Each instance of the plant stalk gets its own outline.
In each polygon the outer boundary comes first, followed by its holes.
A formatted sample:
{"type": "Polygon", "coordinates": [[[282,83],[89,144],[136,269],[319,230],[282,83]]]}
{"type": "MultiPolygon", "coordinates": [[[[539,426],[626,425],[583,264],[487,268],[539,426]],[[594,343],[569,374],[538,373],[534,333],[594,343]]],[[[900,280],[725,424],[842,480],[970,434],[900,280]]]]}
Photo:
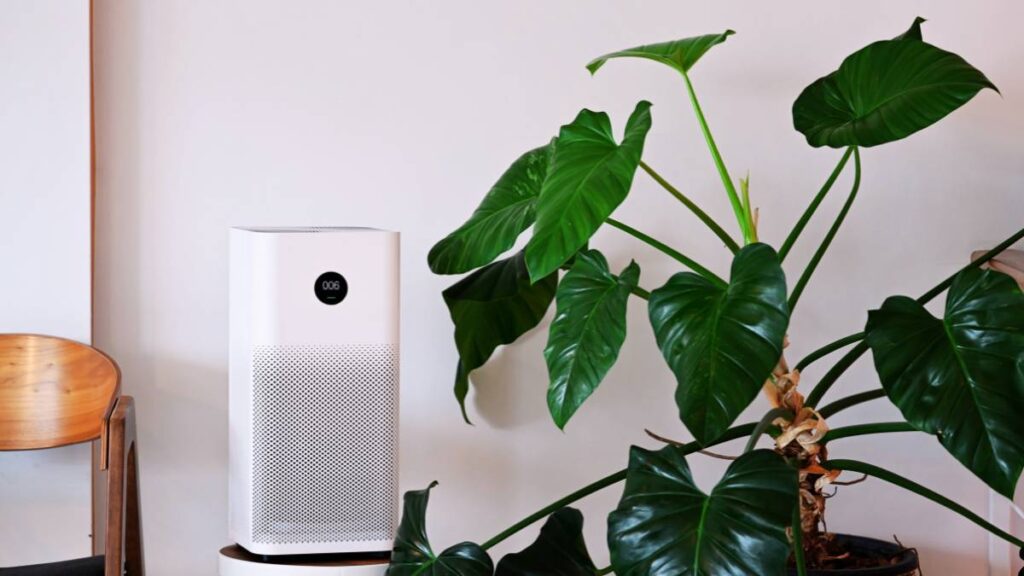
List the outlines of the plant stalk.
{"type": "Polygon", "coordinates": [[[552,513],[582,498],[625,479],[627,470],[623,469],[596,481],[554,502],[521,520],[482,544],[481,547],[485,550],[489,549],[530,525],[546,517],[552,513]]]}
{"type": "Polygon", "coordinates": [[[884,389],[877,389],[848,396],[835,401],[821,408],[818,412],[823,418],[827,418],[846,409],[869,401],[885,397],[886,395],[884,389]]]}
{"type": "Polygon", "coordinates": [[[678,200],[700,219],[730,250],[731,252],[735,253],[739,250],[739,246],[727,232],[711,217],[696,204],[677,189],[649,166],[645,162],[641,161],[640,166],[647,174],[678,200]]]}
{"type": "Polygon", "coordinates": [[[779,252],[779,257],[780,263],[784,261],[787,255],[813,215],[840,175],[853,151],[853,147],[848,147],[837,165],[827,180],[802,215],[790,233],[785,240],[779,252]]]}
{"type": "Polygon", "coordinates": [[[829,469],[856,472],[877,478],[913,492],[955,512],[986,530],[1019,548],[1024,548],[1024,541],[1017,538],[1003,531],[954,501],[904,477],[879,467],[866,463],[853,460],[829,460],[822,465],[829,469]]]}
{"type": "Polygon", "coordinates": [[[917,300],[920,304],[926,304],[947,289],[959,274],[967,270],[979,267],[986,263],[1003,252],[1005,250],[1024,237],[1024,227],[1016,233],[969,264],[965,266],[919,297],[917,300]]]}
{"type": "Polygon", "coordinates": [[[861,165],[859,151],[854,145],[853,151],[855,170],[854,181],[847,199],[832,226],[815,252],[790,295],[789,304],[790,314],[794,310],[806,286],[824,255],[827,251],[838,232],[848,213],[858,193],[861,180],[861,165]]]}
{"type": "Polygon", "coordinates": [[[792,410],[782,407],[778,407],[770,410],[766,413],[751,434],[745,447],[744,453],[750,452],[756,447],[756,443],[772,424],[775,419],[782,417],[792,420],[794,416],[792,410]]]}
{"type": "Polygon", "coordinates": [[[862,341],[841,358],[822,378],[816,385],[806,399],[806,405],[814,408],[824,395],[845,371],[861,357],[869,348],[867,341],[862,341]]]}
{"type": "Polygon", "coordinates": [[[801,508],[798,495],[798,501],[796,506],[794,506],[792,528],[791,526],[792,536],[793,554],[798,576],[807,576],[807,572],[804,547],[803,544],[803,534],[801,512],[801,508]]]}
{"type": "Polygon", "coordinates": [[[636,286],[631,289],[631,293],[640,298],[644,300],[649,300],[650,296],[650,291],[647,290],[638,286],[636,286]]]}
{"type": "Polygon", "coordinates": [[[687,91],[702,132],[730,201],[741,231],[744,244],[752,243],[753,239],[751,226],[747,219],[735,187],[733,183],[712,135],[688,75],[683,73],[687,91]]]}
{"type": "Polygon", "coordinates": [[[833,352],[864,339],[866,333],[860,332],[842,338],[832,342],[812,352],[798,362],[795,369],[799,371],[803,371],[808,366],[817,360],[833,352]]]}
{"type": "Polygon", "coordinates": [[[615,219],[607,218],[606,223],[627,233],[655,248],[678,261],[708,280],[722,287],[729,285],[722,279],[709,270],[692,259],[644,233],[615,219]]]}
{"type": "Polygon", "coordinates": [[[823,440],[825,442],[845,438],[883,433],[906,432],[914,432],[919,431],[907,422],[886,422],[882,423],[873,423],[853,425],[844,427],[835,428],[828,431],[823,440]]]}

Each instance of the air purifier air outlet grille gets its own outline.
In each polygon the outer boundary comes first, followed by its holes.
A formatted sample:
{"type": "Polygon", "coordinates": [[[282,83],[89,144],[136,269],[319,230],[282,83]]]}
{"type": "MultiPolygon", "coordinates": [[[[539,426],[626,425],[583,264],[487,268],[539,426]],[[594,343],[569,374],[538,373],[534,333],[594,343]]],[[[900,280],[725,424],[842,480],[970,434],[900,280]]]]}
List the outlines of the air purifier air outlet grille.
{"type": "Polygon", "coordinates": [[[268,544],[292,544],[375,541],[392,539],[396,527],[398,398],[398,347],[387,344],[335,346],[255,346],[253,353],[253,542],[268,544]]]}

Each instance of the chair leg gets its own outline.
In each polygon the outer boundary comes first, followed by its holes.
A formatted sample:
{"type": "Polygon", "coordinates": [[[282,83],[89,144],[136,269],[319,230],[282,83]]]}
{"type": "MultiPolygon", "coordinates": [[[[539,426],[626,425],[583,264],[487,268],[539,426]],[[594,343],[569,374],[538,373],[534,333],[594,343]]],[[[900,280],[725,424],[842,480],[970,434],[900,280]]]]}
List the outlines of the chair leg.
{"type": "Polygon", "coordinates": [[[102,448],[101,443],[95,440],[92,444],[92,461],[93,465],[91,474],[92,490],[92,555],[102,555],[105,551],[108,502],[107,485],[107,470],[101,466],[101,460],[106,458],[101,454],[102,448]]]}
{"type": "Polygon", "coordinates": [[[129,453],[126,478],[127,487],[126,502],[126,531],[125,538],[126,572],[128,576],[145,576],[143,544],[141,519],[140,500],[136,447],[133,443],[129,453]]]}
{"type": "Polygon", "coordinates": [[[118,400],[108,422],[109,434],[108,501],[105,576],[144,576],[144,564],[139,493],[139,482],[134,403],[130,396],[122,396],[118,400]]]}

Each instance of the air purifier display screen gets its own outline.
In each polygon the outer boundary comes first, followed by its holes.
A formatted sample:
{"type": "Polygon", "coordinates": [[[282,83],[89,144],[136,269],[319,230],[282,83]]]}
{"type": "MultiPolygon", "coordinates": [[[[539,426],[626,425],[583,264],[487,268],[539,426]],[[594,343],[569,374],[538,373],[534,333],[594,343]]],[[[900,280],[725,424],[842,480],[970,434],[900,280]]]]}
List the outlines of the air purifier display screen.
{"type": "Polygon", "coordinates": [[[317,298],[325,304],[332,305],[336,305],[345,299],[348,291],[348,287],[347,282],[343,276],[336,272],[331,271],[321,274],[317,279],[314,286],[314,292],[317,298]]]}

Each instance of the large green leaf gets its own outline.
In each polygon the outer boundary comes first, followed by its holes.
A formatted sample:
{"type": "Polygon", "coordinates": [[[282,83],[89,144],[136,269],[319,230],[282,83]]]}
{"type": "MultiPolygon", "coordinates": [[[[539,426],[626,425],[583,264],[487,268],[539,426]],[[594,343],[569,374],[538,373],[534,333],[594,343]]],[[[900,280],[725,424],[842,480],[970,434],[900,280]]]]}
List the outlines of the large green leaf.
{"type": "Polygon", "coordinates": [[[464,402],[468,387],[468,378],[471,372],[485,363],[498,346],[511,343],[538,324],[544,316],[554,296],[558,281],[557,272],[551,274],[535,283],[531,283],[525,265],[524,256],[521,252],[509,258],[495,262],[476,271],[444,291],[443,296],[455,326],[455,341],[460,358],[456,373],[455,393],[467,421],[464,402]]]}
{"type": "Polygon", "coordinates": [[[901,139],[935,123],[971,99],[983,88],[997,89],[982,73],[957,55],[921,41],[920,25],[923,20],[917,19],[909,30],[895,39],[876,42],[847,57],[837,71],[819,79],[804,89],[793,105],[794,127],[806,136],[808,143],[816,147],[874,146],[901,139]]]}
{"type": "Polygon", "coordinates": [[[439,274],[457,274],[466,272],[487,264],[512,247],[519,235],[533,224],[535,218],[536,204],[554,152],[556,139],[552,139],[548,145],[529,151],[516,160],[500,177],[468,220],[456,230],[440,241],[432,248],[428,256],[428,262],[432,271],[439,274]]]}
{"type": "Polygon", "coordinates": [[[796,470],[787,465],[781,456],[770,450],[756,450],[743,455],[730,465],[725,474],[709,495],[705,495],[694,483],[683,449],[670,445],[656,452],[632,447],[625,490],[617,509],[608,516],[608,538],[613,570],[619,576],[780,576],[785,574],[789,547],[786,533],[797,498],[798,477],[796,470]]]}
{"type": "Polygon", "coordinates": [[[434,555],[426,533],[426,511],[430,491],[437,483],[433,482],[426,489],[405,492],[402,519],[398,529],[387,576],[492,576],[493,564],[487,553],[479,545],[469,542],[460,543],[445,550],[439,555],[434,555]]]}
{"type": "Polygon", "coordinates": [[[663,286],[652,293],[649,300],[649,315],[659,347],[677,379],[676,400],[682,420],[699,442],[706,444],[721,435],[758,394],[780,357],[789,318],[785,278],[774,249],[765,244],[755,243],[742,248],[733,259],[730,283],[725,288],[691,272],[677,273],[663,286]]]}
{"type": "Polygon", "coordinates": [[[948,451],[995,490],[1011,499],[1024,464],[1024,331],[1024,296],[1011,278],[995,271],[968,270],[958,275],[947,296],[944,319],[935,318],[919,303],[907,297],[898,296],[887,299],[881,308],[870,312],[866,332],[878,374],[886,392],[910,423],[920,430],[934,434],[948,451]]]}
{"type": "Polygon", "coordinates": [[[627,123],[622,144],[616,143],[607,114],[588,110],[581,111],[572,123],[562,127],[558,138],[553,164],[543,185],[537,207],[536,222],[532,237],[525,249],[527,266],[532,280],[537,281],[553,273],[580,249],[627,196],[643,151],[646,135],[651,126],[650,102],[639,102],[627,123]]]}
{"type": "Polygon", "coordinates": [[[557,511],[549,517],[536,540],[522,551],[507,555],[499,561],[495,576],[595,576],[597,569],[590,557],[582,534],[583,516],[577,509],[567,507],[557,511]]]}
{"type": "Polygon", "coordinates": [[[591,250],[578,255],[572,267],[559,284],[556,294],[556,315],[550,327],[548,344],[544,352],[549,372],[548,406],[555,423],[562,428],[585,400],[591,395],[615,362],[626,335],[626,315],[628,299],[632,289],[637,286],[640,270],[634,261],[617,277],[609,271],[607,261],[598,250],[591,250]]]}
{"type": "Polygon", "coordinates": [[[698,36],[668,42],[646,45],[615,52],[598,57],[587,64],[587,68],[593,75],[609,60],[615,58],[633,57],[653,60],[667,65],[684,74],[709,50],[714,46],[723,42],[735,32],[727,29],[724,33],[698,36]]]}

